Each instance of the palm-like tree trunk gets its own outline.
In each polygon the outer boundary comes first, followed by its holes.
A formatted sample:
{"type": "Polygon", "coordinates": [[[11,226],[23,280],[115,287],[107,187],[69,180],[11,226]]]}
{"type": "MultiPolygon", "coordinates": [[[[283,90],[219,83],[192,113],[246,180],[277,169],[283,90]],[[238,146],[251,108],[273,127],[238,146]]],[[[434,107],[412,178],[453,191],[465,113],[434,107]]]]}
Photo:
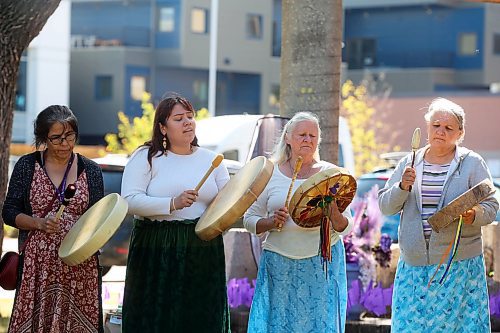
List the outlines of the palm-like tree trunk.
{"type": "Polygon", "coordinates": [[[325,160],[336,163],[338,158],[338,124],[339,120],[341,47],[342,31],[342,0],[283,0],[282,46],[280,104],[282,115],[290,116],[300,111],[311,111],[317,114],[320,120],[322,132],[321,157],[325,160]]]}
{"type": "MultiPolygon", "coordinates": [[[[9,150],[11,139],[14,106],[16,87],[19,65],[22,54],[32,40],[37,36],[48,19],[57,8],[61,0],[47,0],[41,1],[19,0],[1,0],[0,3],[0,212],[2,208],[6,193],[9,150]]],[[[0,216],[0,249],[3,238],[3,222],[0,216]]]]}

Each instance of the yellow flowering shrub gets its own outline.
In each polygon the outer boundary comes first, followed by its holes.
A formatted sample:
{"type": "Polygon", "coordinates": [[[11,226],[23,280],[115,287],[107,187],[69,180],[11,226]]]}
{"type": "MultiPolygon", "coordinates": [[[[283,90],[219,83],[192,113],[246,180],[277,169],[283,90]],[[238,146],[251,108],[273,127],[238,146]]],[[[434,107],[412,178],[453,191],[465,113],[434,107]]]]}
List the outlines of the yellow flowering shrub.
{"type": "Polygon", "coordinates": [[[355,86],[352,81],[347,81],[342,85],[341,92],[341,114],[346,118],[350,129],[355,162],[355,175],[358,176],[365,173],[370,172],[376,167],[385,165],[385,163],[379,156],[381,153],[388,152],[389,145],[377,142],[376,130],[382,128],[382,124],[374,120],[373,116],[377,110],[373,107],[366,89],[363,85],[355,86]]]}
{"type": "MultiPolygon", "coordinates": [[[[135,117],[131,120],[121,111],[118,112],[118,117],[119,121],[118,128],[118,133],[109,133],[105,135],[105,140],[107,144],[106,149],[106,153],[119,153],[129,155],[138,147],[147,141],[151,139],[155,112],[155,108],[151,100],[151,94],[147,93],[144,93],[142,99],[141,106],[143,113],[141,117],[135,117]]],[[[196,120],[204,119],[210,116],[209,112],[205,107],[196,112],[196,120]]]]}

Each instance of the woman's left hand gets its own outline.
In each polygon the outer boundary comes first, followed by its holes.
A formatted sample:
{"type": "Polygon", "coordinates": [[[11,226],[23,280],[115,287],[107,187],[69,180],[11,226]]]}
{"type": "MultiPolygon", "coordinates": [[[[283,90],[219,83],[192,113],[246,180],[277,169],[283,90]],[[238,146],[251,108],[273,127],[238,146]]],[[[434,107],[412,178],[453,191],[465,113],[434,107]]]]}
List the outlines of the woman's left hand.
{"type": "Polygon", "coordinates": [[[473,224],[473,223],[475,219],[475,210],[473,209],[469,209],[471,210],[468,210],[462,214],[464,224],[469,224],[469,225],[473,224]]]}
{"type": "Polygon", "coordinates": [[[329,207],[329,216],[332,222],[333,228],[336,232],[341,232],[345,230],[347,228],[348,224],[347,218],[343,216],[341,212],[340,212],[336,203],[334,199],[330,204],[329,207]]]}

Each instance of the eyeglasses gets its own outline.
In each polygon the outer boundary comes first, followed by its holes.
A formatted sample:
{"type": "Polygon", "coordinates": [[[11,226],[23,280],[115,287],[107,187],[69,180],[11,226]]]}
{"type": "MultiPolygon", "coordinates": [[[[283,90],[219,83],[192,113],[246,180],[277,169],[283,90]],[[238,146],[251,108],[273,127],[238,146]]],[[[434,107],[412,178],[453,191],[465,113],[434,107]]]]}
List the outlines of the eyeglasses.
{"type": "Polygon", "coordinates": [[[76,134],[75,132],[71,132],[71,133],[66,134],[66,136],[59,136],[49,137],[48,139],[52,144],[57,145],[61,145],[65,139],[67,143],[71,143],[75,142],[76,138],[76,134]]]}

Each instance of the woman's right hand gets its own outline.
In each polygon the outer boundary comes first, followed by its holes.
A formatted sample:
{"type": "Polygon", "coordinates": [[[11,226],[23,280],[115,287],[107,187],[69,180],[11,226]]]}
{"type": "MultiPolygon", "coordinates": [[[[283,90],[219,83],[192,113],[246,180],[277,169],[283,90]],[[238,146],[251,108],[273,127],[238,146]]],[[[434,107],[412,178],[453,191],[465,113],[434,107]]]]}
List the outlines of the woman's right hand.
{"type": "Polygon", "coordinates": [[[416,173],[415,169],[407,166],[401,178],[400,186],[402,190],[409,191],[411,187],[412,186],[413,186],[416,177],[416,173]]]}
{"type": "Polygon", "coordinates": [[[274,212],[274,214],[266,218],[261,218],[257,223],[256,230],[257,234],[259,234],[271,230],[280,230],[288,218],[288,211],[286,207],[282,207],[274,212]]]}
{"type": "Polygon", "coordinates": [[[42,218],[34,217],[35,222],[36,226],[37,229],[45,232],[50,234],[58,232],[60,229],[60,224],[58,220],[57,220],[55,216],[49,216],[46,218],[42,218]]]}
{"type": "Polygon", "coordinates": [[[179,195],[180,196],[175,197],[173,201],[175,209],[178,210],[182,209],[186,207],[190,207],[196,200],[198,196],[198,191],[194,190],[187,190],[183,192],[179,195]]]}
{"type": "Polygon", "coordinates": [[[274,227],[280,232],[282,228],[289,216],[288,211],[286,207],[282,207],[274,212],[273,216],[271,216],[273,223],[274,227]]]}

